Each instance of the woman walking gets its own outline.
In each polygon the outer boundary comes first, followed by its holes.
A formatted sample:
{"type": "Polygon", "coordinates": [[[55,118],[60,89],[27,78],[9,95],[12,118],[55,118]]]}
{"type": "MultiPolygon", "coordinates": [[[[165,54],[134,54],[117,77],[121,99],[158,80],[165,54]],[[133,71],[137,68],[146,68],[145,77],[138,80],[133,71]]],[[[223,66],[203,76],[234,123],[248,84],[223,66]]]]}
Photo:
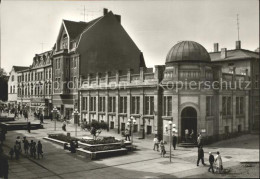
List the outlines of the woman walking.
{"type": "Polygon", "coordinates": [[[216,167],[216,171],[218,171],[218,173],[222,173],[221,172],[223,169],[222,159],[220,154],[221,153],[217,152],[217,155],[215,159],[216,167]]]}

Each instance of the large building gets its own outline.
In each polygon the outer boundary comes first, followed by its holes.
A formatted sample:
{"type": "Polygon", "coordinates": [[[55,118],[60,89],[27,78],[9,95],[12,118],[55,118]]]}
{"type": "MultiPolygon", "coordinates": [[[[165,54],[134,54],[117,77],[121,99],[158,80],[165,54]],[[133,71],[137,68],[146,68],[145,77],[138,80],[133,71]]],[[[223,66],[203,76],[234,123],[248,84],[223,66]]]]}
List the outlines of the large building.
{"type": "Polygon", "coordinates": [[[104,15],[89,22],[78,22],[63,20],[61,26],[57,39],[53,55],[53,79],[55,83],[53,97],[53,103],[60,111],[62,117],[70,119],[74,108],[78,108],[78,90],[76,85],[81,78],[86,78],[88,74],[92,74],[92,78],[96,78],[96,73],[107,71],[120,70],[125,74],[127,68],[131,68],[135,72],[139,72],[139,67],[145,67],[143,56],[141,52],[121,25],[121,17],[110,12],[104,9],[104,15]]]}
{"type": "Polygon", "coordinates": [[[18,97],[17,102],[21,109],[25,109],[31,112],[36,112],[39,110],[43,111],[44,116],[49,116],[53,106],[52,105],[52,51],[48,51],[34,56],[32,65],[27,69],[18,72],[18,89],[17,87],[18,97]]]}
{"type": "Polygon", "coordinates": [[[8,85],[8,101],[10,105],[11,109],[12,108],[16,107],[18,98],[17,92],[18,94],[18,75],[19,71],[22,71],[27,69],[30,67],[17,66],[13,66],[9,74],[10,78],[9,76],[8,85]]]}
{"type": "Polygon", "coordinates": [[[171,120],[177,127],[177,134],[181,142],[184,138],[186,128],[190,132],[194,129],[195,135],[201,132],[208,140],[213,140],[220,139],[230,134],[249,131],[249,100],[250,90],[245,89],[246,83],[249,79],[248,73],[242,74],[226,72],[222,66],[212,62],[210,55],[202,45],[192,41],[183,41],[173,46],[167,55],[165,65],[155,67],[154,73],[141,67],[139,73],[134,73],[130,68],[125,76],[117,72],[113,75],[107,71],[102,79],[98,73],[94,79],[89,77],[83,80],[84,84],[80,91],[80,103],[81,119],[86,121],[97,120],[103,120],[109,124],[110,129],[116,128],[119,132],[125,129],[129,118],[133,116],[137,122],[134,127],[134,132],[140,132],[145,131],[146,135],[157,134],[161,138],[168,135],[165,126],[171,120]],[[234,85],[242,80],[240,88],[234,88],[234,85]]]}
{"type": "Polygon", "coordinates": [[[250,130],[259,130],[259,124],[260,126],[259,120],[260,116],[259,107],[259,52],[255,51],[251,51],[241,48],[241,41],[237,41],[234,45],[235,49],[229,50],[225,48],[221,48],[221,52],[219,49],[219,44],[217,43],[214,44],[214,52],[210,53],[212,63],[216,65],[221,66],[223,73],[242,75],[248,75],[250,81],[249,100],[249,122],[250,130]]]}

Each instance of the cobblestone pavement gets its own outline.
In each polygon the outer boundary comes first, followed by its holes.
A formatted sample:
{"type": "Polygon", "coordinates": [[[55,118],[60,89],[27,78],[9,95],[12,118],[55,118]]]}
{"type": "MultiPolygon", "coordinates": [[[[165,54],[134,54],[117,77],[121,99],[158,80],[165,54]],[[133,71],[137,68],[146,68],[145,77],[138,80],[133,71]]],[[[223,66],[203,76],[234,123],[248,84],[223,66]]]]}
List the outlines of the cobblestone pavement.
{"type": "MultiPolygon", "coordinates": [[[[169,162],[169,143],[166,147],[167,153],[165,158],[160,157],[159,152],[152,150],[153,144],[151,139],[139,140],[134,137],[134,143],[138,146],[138,150],[131,152],[126,155],[115,157],[91,161],[84,158],[76,154],[72,154],[64,150],[61,146],[41,139],[51,133],[66,133],[61,130],[62,122],[57,122],[57,130],[54,132],[54,122],[49,120],[44,120],[44,129],[34,130],[29,133],[23,130],[11,131],[8,132],[4,144],[4,152],[7,154],[14,143],[16,136],[26,136],[30,140],[40,141],[43,143],[44,159],[33,159],[22,155],[19,160],[9,160],[9,178],[17,178],[21,179],[36,178],[86,178],[90,179],[109,178],[160,178],[207,177],[217,177],[221,178],[229,175],[221,174],[223,175],[212,174],[207,172],[207,166],[196,166],[197,148],[178,148],[172,152],[172,163],[169,162]]],[[[206,164],[208,157],[208,151],[216,152],[218,150],[221,152],[224,164],[224,168],[229,168],[235,171],[236,167],[240,167],[240,162],[245,161],[252,161],[259,162],[259,137],[256,135],[246,135],[229,142],[225,141],[204,147],[206,164]],[[247,144],[240,143],[245,140],[247,144]],[[240,148],[239,143],[244,145],[240,148]],[[250,146],[247,149],[246,145],[250,146]]],[[[111,132],[103,131],[100,136],[114,136],[120,139],[123,138],[115,132],[111,132]]],[[[66,129],[73,137],[75,134],[75,128],[73,124],[69,124],[66,129]]],[[[77,136],[80,137],[90,136],[89,132],[78,129],[77,136]]],[[[40,122],[30,117],[30,122],[40,122]]],[[[18,121],[26,121],[23,119],[18,119],[18,121]]],[[[231,176],[240,175],[236,173],[231,176]]]]}

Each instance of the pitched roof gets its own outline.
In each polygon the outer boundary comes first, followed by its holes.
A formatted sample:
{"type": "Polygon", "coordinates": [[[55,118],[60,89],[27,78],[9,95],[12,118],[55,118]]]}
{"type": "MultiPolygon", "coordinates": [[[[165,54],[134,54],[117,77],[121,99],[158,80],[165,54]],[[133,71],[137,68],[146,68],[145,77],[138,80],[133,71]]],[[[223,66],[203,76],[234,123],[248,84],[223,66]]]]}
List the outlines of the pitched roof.
{"type": "Polygon", "coordinates": [[[64,23],[68,32],[69,36],[71,39],[75,39],[78,36],[83,32],[83,30],[87,28],[93,24],[98,20],[102,17],[100,17],[98,18],[88,22],[78,22],[66,20],[63,20],[64,23]]]}
{"type": "Polygon", "coordinates": [[[16,72],[28,69],[30,67],[20,66],[13,66],[14,71],[16,72]]]}
{"type": "Polygon", "coordinates": [[[236,49],[234,50],[227,50],[227,57],[224,59],[221,58],[221,52],[213,52],[209,53],[210,57],[212,62],[217,61],[222,61],[233,60],[250,59],[255,58],[259,59],[259,54],[255,52],[243,49],[236,49]]]}

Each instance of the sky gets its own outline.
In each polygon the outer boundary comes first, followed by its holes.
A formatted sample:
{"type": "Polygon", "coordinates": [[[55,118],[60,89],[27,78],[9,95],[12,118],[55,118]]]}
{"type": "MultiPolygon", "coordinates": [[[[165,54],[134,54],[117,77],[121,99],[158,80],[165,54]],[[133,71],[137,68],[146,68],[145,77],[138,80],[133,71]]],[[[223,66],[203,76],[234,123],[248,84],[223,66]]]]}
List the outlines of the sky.
{"type": "Polygon", "coordinates": [[[213,43],[219,43],[219,48],[235,49],[235,40],[238,40],[237,21],[237,14],[239,14],[239,34],[242,48],[254,51],[259,45],[259,4],[258,0],[187,0],[157,1],[153,0],[139,1],[78,1],[11,1],[3,0],[1,4],[1,62],[1,66],[5,71],[9,72],[13,65],[20,66],[31,66],[34,55],[51,49],[55,44],[61,24],[62,19],[77,21],[84,21],[83,9],[85,5],[86,12],[85,21],[88,21],[103,15],[103,7],[114,13],[121,15],[122,25],[138,47],[143,52],[147,67],[152,67],[165,64],[166,55],[173,45],[180,41],[187,40],[196,41],[205,47],[209,53],[213,50],[213,43]]]}

